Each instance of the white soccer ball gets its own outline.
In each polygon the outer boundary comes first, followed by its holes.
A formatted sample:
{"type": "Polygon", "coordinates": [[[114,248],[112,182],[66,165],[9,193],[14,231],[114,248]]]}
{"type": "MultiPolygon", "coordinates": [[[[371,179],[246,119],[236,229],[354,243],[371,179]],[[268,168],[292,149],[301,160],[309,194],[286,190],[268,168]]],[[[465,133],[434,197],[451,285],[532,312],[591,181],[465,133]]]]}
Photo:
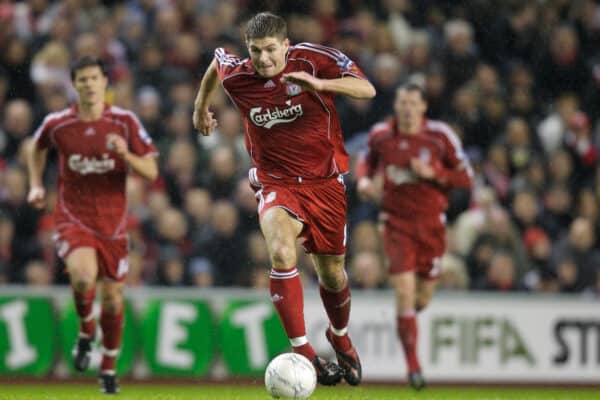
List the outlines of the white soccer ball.
{"type": "Polygon", "coordinates": [[[276,398],[307,399],[313,392],[316,386],[316,372],[314,367],[308,359],[301,355],[293,353],[284,353],[274,358],[267,367],[265,373],[265,386],[270,395],[276,398]]]}

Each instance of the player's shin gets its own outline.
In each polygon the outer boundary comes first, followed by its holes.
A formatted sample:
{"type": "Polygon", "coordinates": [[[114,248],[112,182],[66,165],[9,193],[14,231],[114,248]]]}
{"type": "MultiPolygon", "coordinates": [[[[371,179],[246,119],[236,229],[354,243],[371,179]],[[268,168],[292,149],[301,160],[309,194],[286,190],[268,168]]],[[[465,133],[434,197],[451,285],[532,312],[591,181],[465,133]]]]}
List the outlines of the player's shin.
{"type": "Polygon", "coordinates": [[[123,328],[124,312],[122,308],[117,313],[111,313],[103,310],[101,314],[100,320],[103,336],[103,354],[100,369],[102,373],[109,372],[114,373],[116,364],[116,361],[120,347],[123,328]]]}
{"type": "Polygon", "coordinates": [[[340,351],[346,351],[350,349],[352,345],[347,333],[351,304],[351,296],[348,277],[346,275],[345,283],[342,289],[338,291],[334,291],[320,284],[320,295],[324,306],[330,321],[330,329],[333,334],[332,338],[334,346],[340,351]]]}
{"type": "Polygon", "coordinates": [[[304,355],[312,362],[316,355],[314,350],[307,340],[304,317],[304,313],[303,290],[301,281],[296,266],[291,269],[285,270],[284,269],[272,268],[270,276],[270,290],[271,298],[288,337],[293,348],[294,352],[304,355]]]}
{"type": "Polygon", "coordinates": [[[93,305],[95,298],[95,286],[90,289],[82,292],[73,290],[73,295],[76,311],[80,321],[80,331],[79,335],[84,338],[93,339],[95,335],[96,323],[93,313],[93,305]]]}
{"type": "Polygon", "coordinates": [[[417,353],[417,345],[418,331],[417,326],[416,313],[414,309],[412,309],[404,312],[397,317],[397,332],[406,356],[406,360],[409,372],[419,371],[421,370],[417,353]]]}

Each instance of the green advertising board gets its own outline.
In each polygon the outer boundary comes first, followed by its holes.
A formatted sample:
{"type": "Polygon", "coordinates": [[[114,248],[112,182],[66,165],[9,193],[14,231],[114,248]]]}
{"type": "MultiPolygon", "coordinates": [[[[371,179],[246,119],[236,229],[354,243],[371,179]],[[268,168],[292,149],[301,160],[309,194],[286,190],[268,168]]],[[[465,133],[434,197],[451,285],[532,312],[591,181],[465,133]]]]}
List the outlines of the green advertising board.
{"type": "Polygon", "coordinates": [[[55,352],[57,339],[56,324],[50,300],[46,298],[34,298],[0,297],[0,374],[19,374],[39,376],[47,374],[52,366],[55,352]]]}
{"type": "MultiPolygon", "coordinates": [[[[130,304],[126,300],[125,305],[124,324],[121,347],[117,361],[116,370],[119,375],[125,375],[130,372],[133,366],[139,339],[137,322],[133,314],[130,304]]],[[[66,307],[62,310],[62,316],[60,324],[61,336],[61,348],[63,356],[67,363],[71,372],[76,373],[72,363],[72,352],[75,346],[79,330],[79,320],[73,303],[69,302],[66,307]]],[[[101,338],[102,334],[98,320],[97,324],[96,337],[91,356],[89,374],[97,374],[101,359],[101,350],[102,345],[101,338]]],[[[99,311],[98,302],[94,306],[94,313],[99,318],[99,311]]]]}
{"type": "MultiPolygon", "coordinates": [[[[209,373],[217,351],[222,354],[227,373],[232,376],[259,376],[272,358],[276,355],[290,350],[290,345],[273,306],[269,301],[245,299],[237,299],[229,301],[218,316],[214,313],[210,302],[205,300],[173,300],[158,297],[145,300],[145,308],[138,315],[127,300],[125,304],[125,320],[121,348],[117,364],[117,373],[122,376],[130,374],[136,362],[141,362],[151,376],[203,377],[209,373]]],[[[72,365],[72,355],[79,329],[79,320],[71,300],[55,302],[51,297],[26,297],[6,296],[0,298],[0,375],[15,375],[41,376],[51,373],[61,354],[70,374],[77,374],[72,365]]],[[[101,360],[101,330],[98,323],[97,339],[92,352],[89,374],[96,374],[101,360]]],[[[99,303],[94,306],[95,316],[99,315],[99,303]]]]}
{"type": "Polygon", "coordinates": [[[178,376],[203,376],[209,372],[213,358],[214,348],[214,331],[213,316],[209,305],[202,301],[187,301],[153,300],[148,305],[143,316],[142,333],[142,343],[144,355],[151,374],[155,375],[178,376]]]}
{"type": "Polygon", "coordinates": [[[224,310],[220,328],[220,336],[221,350],[228,370],[232,375],[253,376],[261,375],[269,361],[275,356],[283,352],[290,351],[290,344],[281,323],[271,302],[261,301],[235,300],[229,303],[224,310]]]}

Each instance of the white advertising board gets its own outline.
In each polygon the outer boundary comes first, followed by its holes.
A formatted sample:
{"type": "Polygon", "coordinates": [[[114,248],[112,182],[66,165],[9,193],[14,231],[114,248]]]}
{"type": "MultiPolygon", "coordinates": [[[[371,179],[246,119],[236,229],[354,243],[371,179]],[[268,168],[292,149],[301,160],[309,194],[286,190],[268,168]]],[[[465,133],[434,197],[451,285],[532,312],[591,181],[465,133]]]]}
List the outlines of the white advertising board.
{"type": "MultiPolygon", "coordinates": [[[[600,302],[570,298],[552,298],[529,296],[486,296],[470,295],[437,297],[427,309],[418,315],[419,342],[418,347],[422,367],[429,381],[532,382],[598,383],[600,379],[600,302]]],[[[397,338],[394,305],[392,293],[367,295],[357,294],[353,297],[350,327],[351,336],[361,356],[365,381],[391,381],[405,379],[406,371],[403,352],[397,338]]],[[[332,355],[324,336],[327,320],[319,299],[307,293],[305,311],[309,339],[320,353],[332,355]]]]}

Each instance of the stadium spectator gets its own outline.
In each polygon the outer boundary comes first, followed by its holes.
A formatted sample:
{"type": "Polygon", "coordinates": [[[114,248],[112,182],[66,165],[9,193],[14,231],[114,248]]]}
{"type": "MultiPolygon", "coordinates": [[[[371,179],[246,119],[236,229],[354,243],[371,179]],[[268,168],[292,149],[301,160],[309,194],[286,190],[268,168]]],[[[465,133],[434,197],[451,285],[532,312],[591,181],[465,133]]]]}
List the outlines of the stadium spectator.
{"type": "Polygon", "coordinates": [[[16,154],[21,142],[31,132],[33,121],[33,112],[29,103],[23,99],[16,99],[8,102],[4,110],[3,117],[3,131],[4,137],[1,144],[0,153],[4,158],[9,158],[16,154]]]}
{"type": "Polygon", "coordinates": [[[234,204],[228,200],[220,199],[213,204],[211,219],[212,236],[206,247],[206,253],[204,253],[215,267],[215,285],[220,286],[233,286],[242,284],[246,264],[248,264],[246,251],[247,247],[244,239],[239,228],[239,220],[237,211],[234,204]]]}
{"type": "Polygon", "coordinates": [[[441,269],[438,284],[438,290],[467,290],[470,286],[468,274],[466,268],[466,266],[461,257],[452,254],[448,252],[441,258],[440,269],[441,269]]]}
{"type": "Polygon", "coordinates": [[[41,287],[50,285],[52,282],[52,277],[50,273],[50,270],[46,264],[41,260],[32,260],[24,266],[24,282],[28,285],[41,287]]]}
{"type": "Polygon", "coordinates": [[[576,111],[570,118],[568,122],[568,129],[565,136],[565,145],[570,153],[574,163],[574,184],[576,188],[590,183],[595,173],[594,169],[598,162],[599,154],[599,150],[592,136],[591,124],[588,115],[581,111],[576,111]]]}
{"type": "Polygon", "coordinates": [[[580,50],[579,39],[574,28],[566,24],[563,24],[553,28],[547,49],[538,66],[537,83],[543,99],[550,100],[554,99],[561,94],[566,92],[581,93],[590,80],[590,73],[582,54],[580,50]]]}
{"type": "Polygon", "coordinates": [[[571,211],[573,202],[571,193],[568,188],[563,185],[556,184],[549,187],[543,196],[543,205],[542,214],[540,220],[540,224],[554,241],[558,240],[565,232],[570,224],[572,219],[571,211]]]}
{"type": "Polygon", "coordinates": [[[381,260],[377,253],[363,251],[354,255],[350,268],[350,274],[354,287],[362,289],[378,289],[385,286],[385,275],[381,264],[381,260]]]}
{"type": "Polygon", "coordinates": [[[584,218],[580,217],[574,220],[570,225],[568,235],[559,241],[553,251],[552,259],[560,279],[563,290],[580,292],[594,285],[595,279],[596,268],[600,263],[600,252],[595,247],[596,238],[594,228],[590,221],[584,218]]]}
{"type": "Polygon", "coordinates": [[[551,258],[552,250],[550,238],[543,229],[535,226],[527,229],[524,234],[524,242],[528,255],[531,267],[530,271],[526,273],[523,280],[523,284],[530,290],[545,292],[550,292],[559,290],[555,287],[556,281],[556,274],[551,264],[551,258]]]}
{"type": "Polygon", "coordinates": [[[270,286],[274,304],[295,352],[305,355],[316,368],[318,382],[329,385],[336,384],[342,377],[353,386],[360,383],[362,373],[359,358],[347,334],[350,306],[350,289],[344,266],[346,219],[346,202],[341,174],[347,171],[349,162],[333,101],[336,94],[359,98],[373,98],[376,91],[354,62],[338,50],[309,43],[290,46],[285,20],[271,13],[258,13],[248,22],[246,36],[250,59],[243,60],[221,48],[215,50],[215,59],[205,73],[197,96],[193,118],[195,127],[206,136],[216,127],[216,121],[208,108],[217,85],[220,80],[243,116],[248,146],[254,168],[249,171],[259,199],[260,226],[266,239],[273,265],[270,286]],[[296,265],[295,239],[303,236],[306,249],[313,254],[320,281],[320,293],[331,324],[326,333],[337,354],[339,366],[318,356],[306,338],[303,313],[303,292],[296,265]],[[327,131],[328,142],[322,141],[327,131]]]}
{"type": "Polygon", "coordinates": [[[495,291],[518,291],[523,289],[517,279],[516,272],[515,261],[510,254],[500,251],[494,253],[487,268],[485,275],[481,281],[474,283],[474,288],[478,290],[495,291]]]}
{"type": "Polygon", "coordinates": [[[239,211],[239,223],[242,234],[247,235],[256,230],[259,225],[258,216],[256,212],[256,201],[255,194],[247,177],[243,177],[238,181],[235,193],[235,203],[239,211]]]}
{"type": "Polygon", "coordinates": [[[185,212],[190,224],[190,238],[193,244],[194,253],[203,254],[207,251],[207,246],[212,237],[213,233],[210,223],[211,217],[213,210],[213,199],[209,191],[200,187],[196,187],[188,190],[185,197],[184,208],[185,212]]]}
{"type": "Polygon", "coordinates": [[[220,145],[213,150],[210,154],[209,167],[208,172],[205,176],[203,184],[212,194],[217,199],[228,198],[232,198],[237,184],[237,178],[238,166],[236,161],[234,149],[226,145],[220,145]]]}

